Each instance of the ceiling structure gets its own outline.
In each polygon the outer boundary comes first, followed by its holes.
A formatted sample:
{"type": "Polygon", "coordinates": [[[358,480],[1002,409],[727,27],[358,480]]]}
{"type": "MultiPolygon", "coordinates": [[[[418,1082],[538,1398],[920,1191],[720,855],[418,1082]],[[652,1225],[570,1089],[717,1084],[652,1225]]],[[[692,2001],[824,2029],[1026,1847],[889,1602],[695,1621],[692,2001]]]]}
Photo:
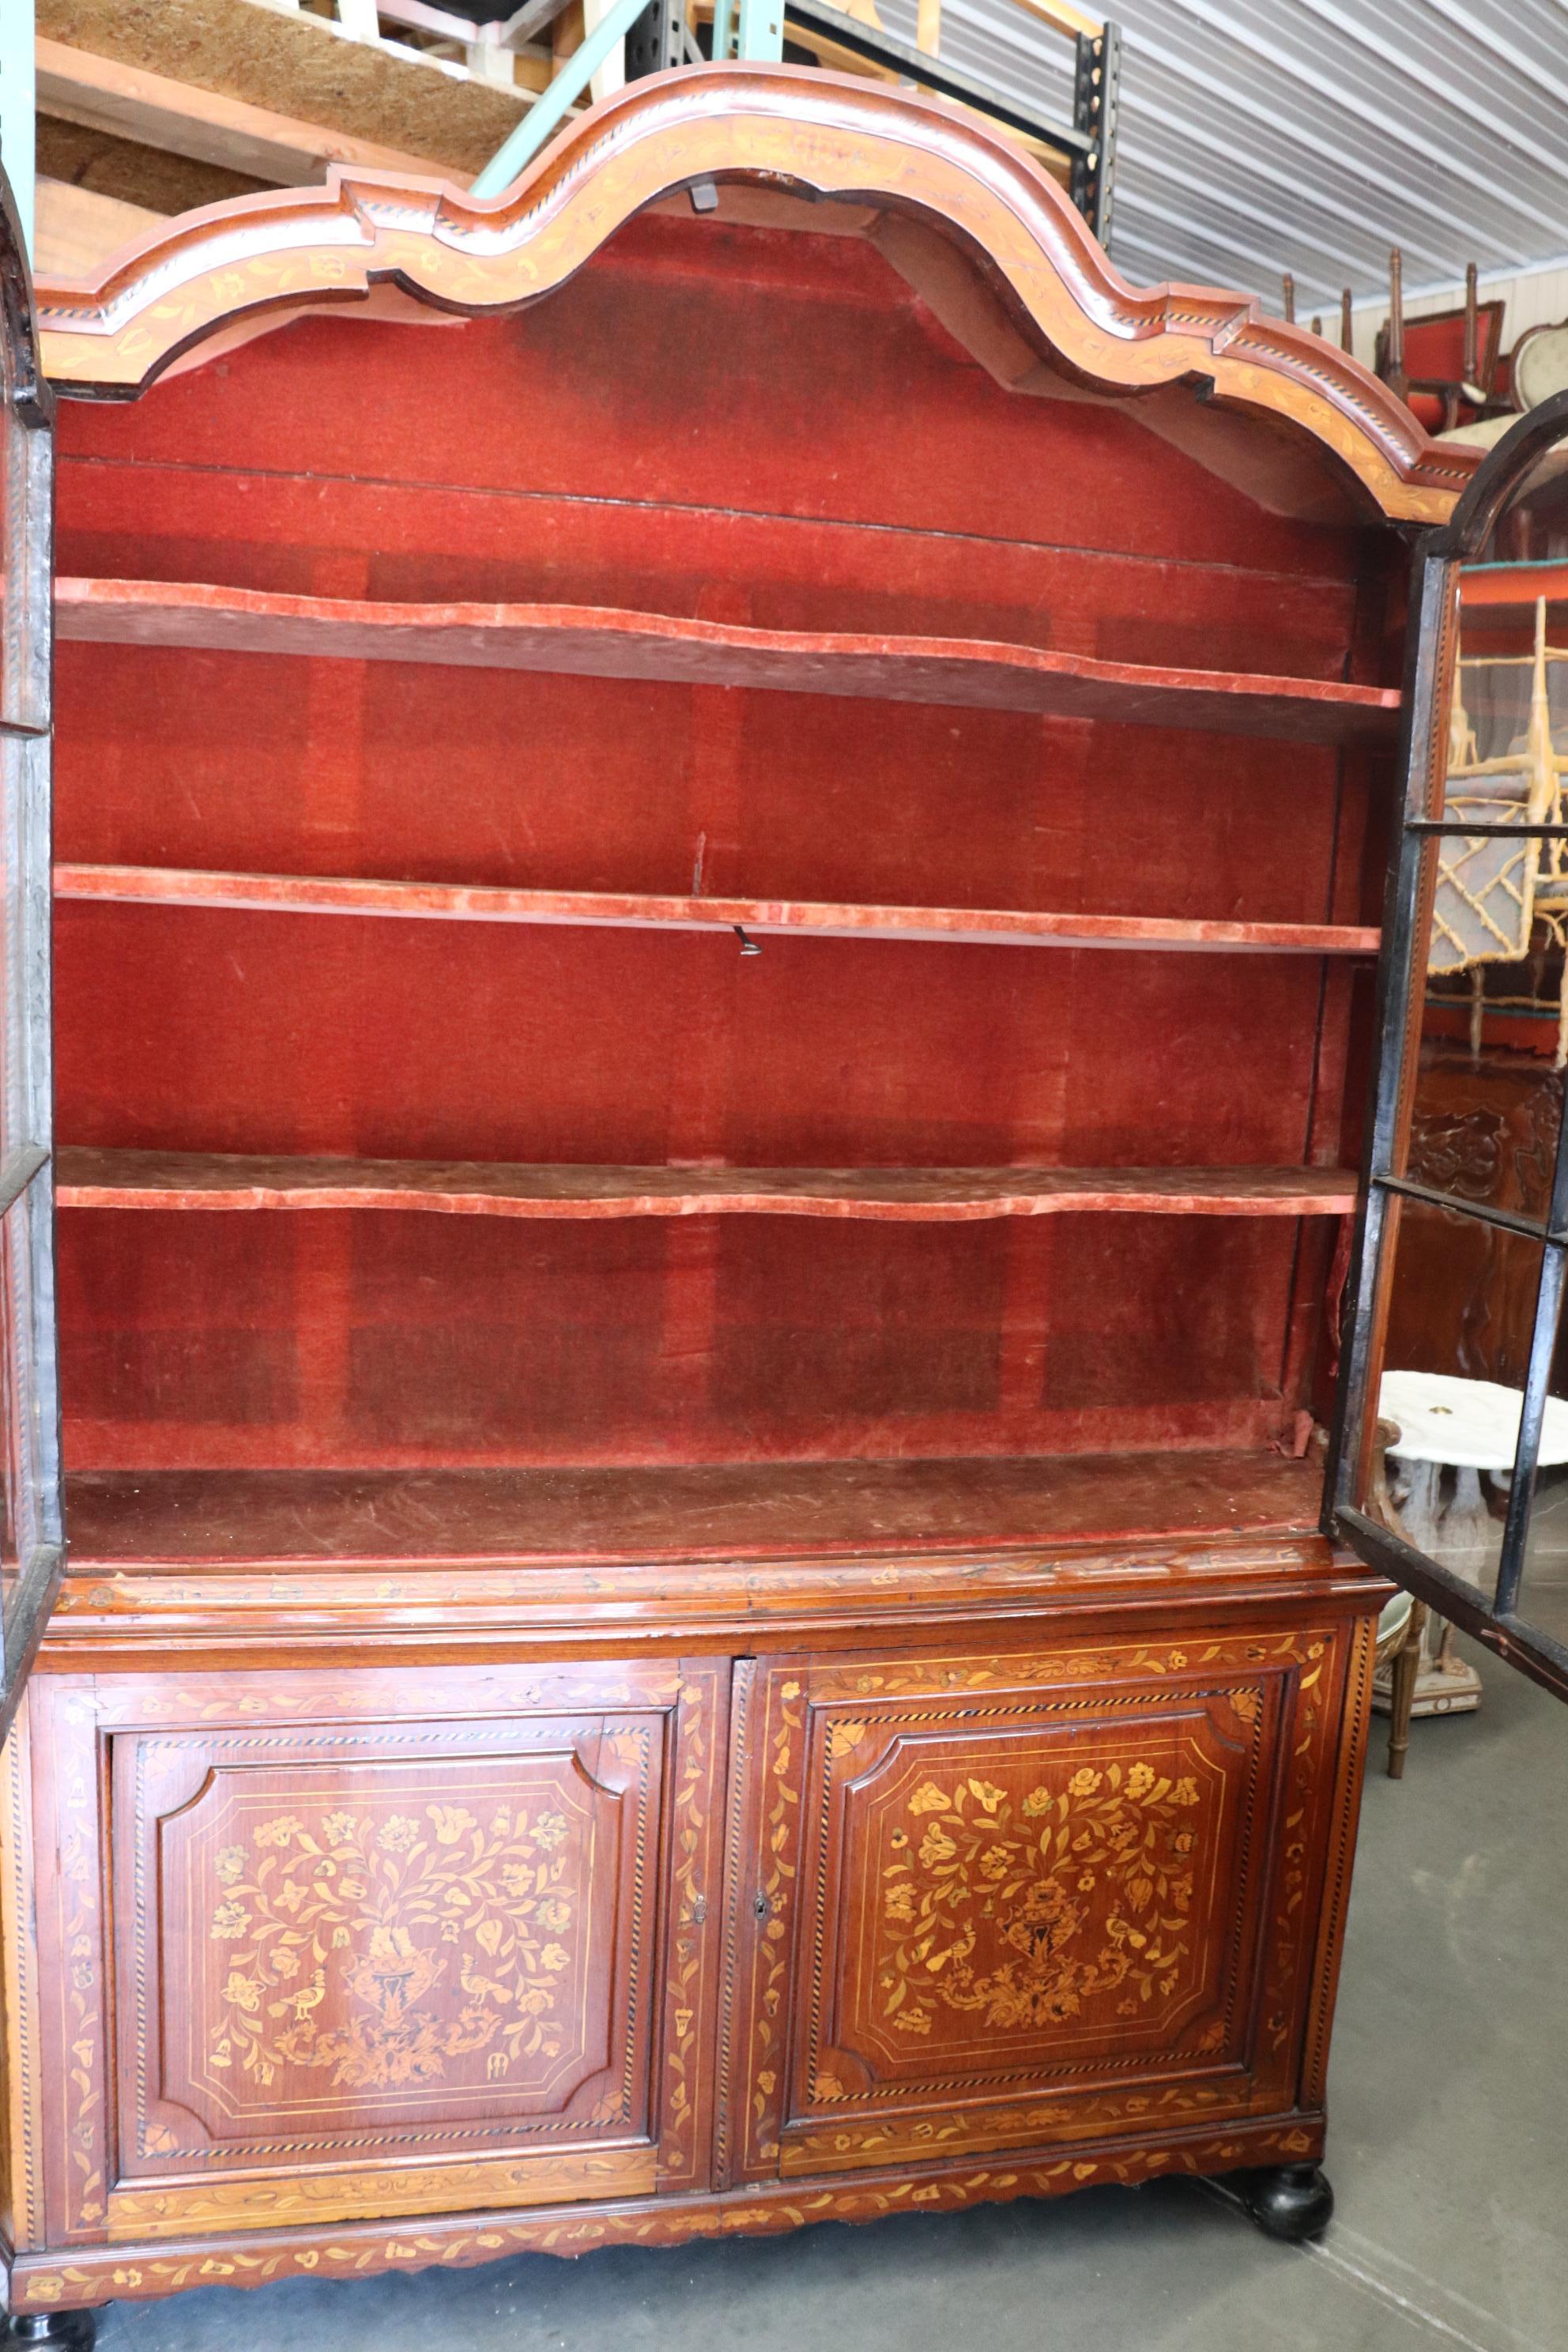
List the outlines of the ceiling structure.
{"type": "MultiPolygon", "coordinates": [[[[1360,302],[1386,293],[1390,244],[1404,248],[1406,299],[1456,283],[1474,259],[1483,275],[1568,261],[1568,0],[1112,0],[1104,11],[1122,26],[1123,60],[1111,253],[1128,277],[1145,282],[1172,278],[1256,289],[1275,298],[1284,271],[1295,276],[1298,316],[1333,312],[1345,285],[1360,302]]],[[[1011,0],[942,0],[942,55],[1070,120],[1072,50],[1011,0]]],[[[915,0],[879,0],[888,29],[912,36],[915,0]]]]}
{"type": "MultiPolygon", "coordinates": [[[[1124,40],[1110,252],[1125,274],[1139,283],[1173,278],[1253,290],[1278,307],[1283,272],[1295,278],[1297,316],[1335,328],[1342,288],[1370,312],[1386,299],[1389,246],[1404,250],[1405,301],[1457,286],[1472,259],[1487,281],[1568,263],[1568,0],[1108,0],[1124,40]]],[[[430,120],[431,75],[396,42],[407,5],[384,43],[328,38],[375,19],[374,1],[300,0],[167,0],[127,9],[121,0],[37,0],[40,50],[86,74],[78,49],[223,94],[206,110],[236,99],[410,152],[472,175],[521,116],[525,96],[453,68],[440,85],[443,123],[430,120]],[[296,53],[328,71],[322,87],[280,69],[296,53]]],[[[126,92],[47,89],[42,77],[39,168],[78,208],[111,198],[165,213],[260,184],[211,121],[164,130],[126,119],[126,92]],[[187,184],[194,172],[227,163],[223,186],[187,184]]],[[[941,0],[942,57],[1064,123],[1072,114],[1073,44],[1031,14],[1030,0],[941,0]]],[[[118,217],[80,226],[89,246],[54,264],[76,269],[135,231],[118,217]]],[[[875,0],[887,30],[913,42],[918,0],[875,0]]],[[[482,22],[510,14],[506,0],[439,0],[444,13],[482,22]]],[[[518,80],[540,89],[551,68],[545,48],[517,64],[518,80]]]]}

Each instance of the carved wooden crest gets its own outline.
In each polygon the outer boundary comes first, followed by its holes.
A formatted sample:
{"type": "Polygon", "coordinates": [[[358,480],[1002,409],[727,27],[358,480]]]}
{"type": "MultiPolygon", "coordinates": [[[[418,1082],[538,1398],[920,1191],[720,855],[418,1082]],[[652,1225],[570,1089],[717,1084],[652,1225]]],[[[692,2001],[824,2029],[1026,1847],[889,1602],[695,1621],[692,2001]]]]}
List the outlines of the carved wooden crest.
{"type": "Polygon", "coordinates": [[[1477,465],[1474,451],[1432,443],[1402,403],[1356,361],[1239,294],[1182,285],[1136,289],[1115,270],[1062,192],[1026,155],[959,109],[814,70],[739,64],[640,82],[591,110],[500,198],[479,201],[439,180],[330,167],[326,186],[254,196],[184,215],[123,251],[90,287],[44,283],[37,291],[45,368],[58,384],[103,397],[132,394],[208,338],[251,334],[267,317],[325,305],[397,301],[400,293],[459,315],[522,307],[557,289],[637,212],[701,183],[740,184],[866,209],[857,226],[1002,379],[1025,391],[1075,389],[1090,397],[1183,390],[1182,416],[1191,417],[1194,390],[1224,407],[1274,420],[1331,454],[1384,516],[1416,522],[1443,522],[1477,465]],[[973,338],[952,315],[978,271],[994,311],[973,338]]]}

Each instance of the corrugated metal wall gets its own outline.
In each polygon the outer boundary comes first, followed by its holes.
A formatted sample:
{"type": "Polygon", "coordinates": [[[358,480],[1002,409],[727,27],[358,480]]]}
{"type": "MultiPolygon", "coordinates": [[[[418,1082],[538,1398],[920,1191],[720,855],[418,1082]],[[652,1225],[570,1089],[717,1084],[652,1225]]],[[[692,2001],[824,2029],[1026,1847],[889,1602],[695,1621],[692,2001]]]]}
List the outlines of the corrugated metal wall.
{"type": "MultiPolygon", "coordinates": [[[[1409,293],[1459,282],[1468,260],[1490,272],[1568,258],[1568,15],[1563,0],[1111,0],[1124,39],[1119,166],[1110,250],[1128,276],[1144,281],[1171,277],[1245,287],[1276,298],[1283,271],[1296,277],[1299,317],[1334,311],[1343,285],[1363,300],[1386,286],[1388,246],[1403,247],[1409,293]]],[[[943,0],[943,53],[1070,120],[1071,49],[1008,0],[943,0]]],[[[885,24],[912,38],[914,0],[879,0],[885,24]]]]}

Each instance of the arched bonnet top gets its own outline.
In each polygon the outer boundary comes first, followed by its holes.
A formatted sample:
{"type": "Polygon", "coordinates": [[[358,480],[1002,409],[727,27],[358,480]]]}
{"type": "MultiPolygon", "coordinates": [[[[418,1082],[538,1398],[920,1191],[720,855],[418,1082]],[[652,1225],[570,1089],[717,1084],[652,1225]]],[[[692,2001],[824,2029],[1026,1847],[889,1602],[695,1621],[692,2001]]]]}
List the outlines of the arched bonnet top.
{"type": "MultiPolygon", "coordinates": [[[[872,208],[867,234],[999,379],[1020,390],[1123,399],[1184,385],[1204,392],[1209,404],[1271,420],[1339,460],[1370,508],[1394,522],[1442,524],[1478,464],[1475,451],[1433,442],[1389,389],[1351,357],[1240,294],[1182,285],[1136,289],[1120,276],[1061,190],[1019,149],[961,109],[817,70],[753,64],[681,71],[637,82],[586,112],[501,196],[481,201],[437,180],[331,165],[325,185],[248,197],[181,215],[115,256],[93,283],[40,282],[37,304],[45,373],[61,391],[97,398],[131,396],[201,344],[321,306],[362,303],[384,286],[459,315],[515,309],[553,292],[639,210],[703,182],[742,183],[872,208]],[[982,282],[991,290],[979,328],[966,314],[982,282]]],[[[1169,401],[1149,400],[1149,422],[1178,441],[1169,401]]]]}

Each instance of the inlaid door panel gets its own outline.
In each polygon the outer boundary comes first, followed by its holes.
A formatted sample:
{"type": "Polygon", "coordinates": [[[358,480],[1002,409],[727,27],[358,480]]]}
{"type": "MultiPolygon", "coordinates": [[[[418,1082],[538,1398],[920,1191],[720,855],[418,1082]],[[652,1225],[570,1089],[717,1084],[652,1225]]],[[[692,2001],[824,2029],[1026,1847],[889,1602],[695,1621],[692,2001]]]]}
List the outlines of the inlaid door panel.
{"type": "Polygon", "coordinates": [[[129,1925],[140,2082],[127,2086],[125,2170],[171,2166],[215,2148],[258,2159],[258,2131],[342,2138],[457,2119],[465,2110],[556,2137],[603,2127],[617,2137],[647,2136],[646,2008],[628,2020],[630,1988],[647,1974],[663,1724],[658,1714],[465,1727],[461,1754],[421,1753],[451,1741],[415,1729],[375,1736],[374,1759],[353,1757],[332,1729],[271,1738],[172,1735],[116,1742],[130,1853],[129,1925]]]}
{"type": "Polygon", "coordinates": [[[105,2194],[70,2197],[73,2223],[129,2236],[646,2193],[700,2178],[707,2159],[705,2055],[712,2026],[706,1874],[718,1868],[721,1666],[667,1663],[631,1667],[586,1665],[529,1676],[491,1671],[277,1676],[259,1693],[249,1676],[98,1685],[110,1860],[103,1925],[113,1989],[76,2043],[102,2073],[105,2194]]]}
{"type": "Polygon", "coordinates": [[[720,2129],[726,2177],[739,2179],[943,2155],[1282,2110],[1293,2105],[1311,1953],[1310,1890],[1332,1790],[1343,1639],[1328,1627],[1310,1633],[979,1657],[795,1661],[758,1670],[747,1703],[746,1828],[730,1906],[741,1948],[720,2129]]]}

